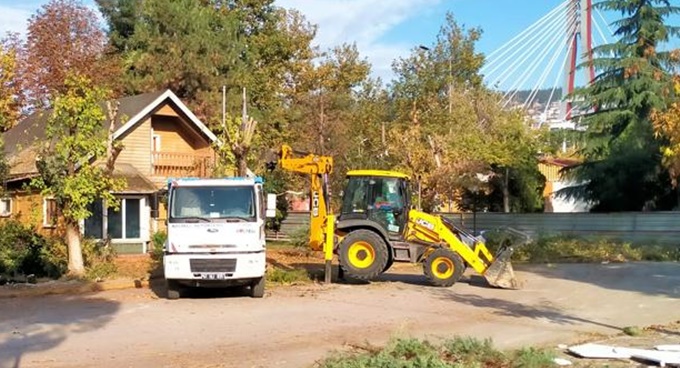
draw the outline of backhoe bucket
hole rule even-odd
[[[519,289],[519,284],[515,277],[514,270],[510,261],[513,251],[509,246],[500,250],[496,256],[494,261],[484,273],[484,277],[491,286],[506,289]]]
[[[527,244],[530,240],[530,236],[524,232],[508,227],[498,228],[506,237],[501,243],[502,245],[497,253],[493,262],[484,273],[484,277],[491,286],[506,289],[519,289],[520,285],[515,276],[513,267],[510,261],[515,248]]]

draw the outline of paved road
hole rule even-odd
[[[384,343],[392,336],[414,336],[434,339],[465,335],[491,338],[502,348],[526,345],[567,343],[586,333],[618,333],[624,326],[666,323],[680,319],[680,264],[630,264],[531,266],[516,267],[518,276],[524,283],[523,290],[504,290],[485,288],[472,276],[469,280],[446,289],[426,286],[420,274],[387,274],[383,281],[365,285],[343,285],[277,288],[263,299],[251,299],[245,296],[199,293],[190,298],[172,301],[159,298],[154,290],[140,289],[112,291],[83,295],[0,299],[0,367],[300,367],[309,366],[333,349],[342,349],[349,343]]]

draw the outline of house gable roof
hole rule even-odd
[[[46,142],[46,125],[52,110],[34,112],[14,127],[3,134],[5,150],[10,167],[10,180],[17,180],[33,176],[38,173],[34,162],[38,154],[36,144]],[[114,123],[114,139],[119,138],[156,111],[168,100],[178,108],[191,124],[212,142],[217,141],[217,137],[205,126],[171,90],[165,90],[120,98],[118,108],[118,118]],[[102,128],[108,129],[111,123],[107,118],[104,122]],[[99,105],[105,109],[105,102]],[[120,118],[128,119],[123,123]]]

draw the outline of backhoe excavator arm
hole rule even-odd
[[[329,188],[329,175],[332,171],[333,167],[333,159],[329,156],[323,156],[305,152],[296,151],[287,145],[282,145],[277,152],[273,152],[267,157],[266,162],[268,169],[273,170],[277,165],[281,168],[288,171],[309,175],[311,176],[310,189],[310,199],[311,203],[310,220],[310,238],[309,247],[315,250],[322,250],[327,240],[326,236],[329,218],[333,214],[330,207]],[[332,239],[332,231],[329,238]]]

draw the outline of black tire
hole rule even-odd
[[[392,256],[390,256],[387,263],[386,264],[382,272],[384,273],[385,272],[390,269],[394,262],[394,260]]]
[[[250,296],[254,298],[261,298],[264,296],[265,286],[265,277],[261,277],[261,278],[251,284],[250,289]]]
[[[449,287],[455,284],[462,276],[465,269],[465,264],[461,257],[455,252],[447,248],[439,248],[432,252],[425,260],[423,264],[424,273],[430,282],[432,284],[436,286]]]
[[[339,246],[339,262],[345,274],[351,278],[368,281],[383,273],[386,268],[389,259],[388,246],[380,236],[374,232],[369,230],[357,230],[349,233],[342,241]]]
[[[181,296],[181,290],[180,286],[176,281],[168,280],[166,282],[167,296],[168,300],[175,300],[180,298]]]

